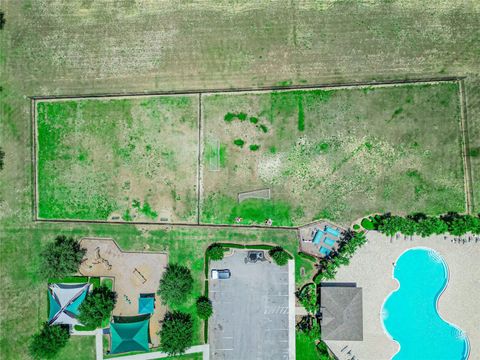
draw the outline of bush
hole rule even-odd
[[[361,225],[362,227],[367,230],[374,230],[375,228],[374,223],[370,220],[366,218],[364,218],[363,220],[362,218]]]
[[[224,254],[225,248],[220,245],[221,244],[215,243],[211,245],[210,245],[207,250],[207,255],[210,260],[222,260],[224,256]]]
[[[312,283],[305,285],[298,293],[298,297],[299,301],[302,305],[310,314],[315,315],[317,314],[318,308],[317,294],[316,289],[316,285]]]
[[[240,147],[244,147],[243,146],[245,143],[245,141],[241,139],[236,139],[232,142],[236,145]]]
[[[260,147],[260,145],[254,144],[253,144],[249,146],[249,149],[252,151],[257,151]]]
[[[213,313],[212,303],[211,302],[209,298],[205,296],[202,296],[197,299],[196,303],[196,307],[197,315],[202,319],[208,319]]]
[[[41,262],[42,260],[41,271],[42,275],[47,278],[58,277],[63,277],[77,272],[86,250],[81,248],[78,242],[71,237],[61,235],[56,237],[55,241],[46,245],[41,254]]]
[[[360,229],[360,225],[356,224],[353,225],[353,230],[359,230]]]
[[[116,301],[116,293],[112,291],[106,286],[102,286],[98,287],[95,287],[87,296],[80,306],[78,318],[79,322],[87,328],[97,328],[101,327],[104,320],[109,318],[114,308]]]
[[[276,264],[280,266],[283,266],[287,264],[290,257],[288,253],[281,247],[277,246],[270,250],[269,249],[269,254],[273,259]]]
[[[29,346],[30,355],[35,359],[49,359],[55,357],[60,350],[66,345],[70,336],[68,327],[60,325],[49,326],[48,323],[44,323],[41,331],[33,336]]]
[[[169,264],[160,282],[159,292],[163,304],[174,305],[181,305],[187,300],[192,290],[193,284],[193,278],[189,269],[186,267],[176,264]]]
[[[191,347],[193,340],[193,321],[190,315],[176,311],[167,313],[164,318],[160,334],[161,343],[160,346],[163,351],[171,355],[181,354],[184,353],[187,348]]]

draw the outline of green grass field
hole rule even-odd
[[[233,223],[238,216],[244,224],[262,223],[269,218],[273,219],[273,225],[301,225],[319,218],[326,218],[345,224],[370,213],[388,211],[403,214],[419,211],[431,214],[465,210],[463,167],[461,154],[460,111],[457,83],[438,83],[434,84],[321,90],[268,92],[233,94],[212,94],[203,98],[204,144],[216,142],[224,149],[222,166],[214,172],[204,165],[201,221],[205,223]],[[251,199],[238,203],[237,193],[270,188],[273,196],[270,200]],[[210,153],[206,153],[203,160],[206,165],[210,162]]]
[[[291,250],[297,242],[288,230],[284,236],[271,231],[214,231],[207,228],[170,230],[134,226],[36,223],[32,221],[33,181],[30,96],[142,92],[305,84],[316,84],[465,75],[471,148],[480,148],[480,71],[478,59],[480,14],[477,1],[437,0],[422,3],[404,0],[373,2],[343,1],[291,1],[287,5],[283,2],[261,1],[234,4],[223,1],[181,2],[173,6],[169,1],[134,2],[130,0],[108,1],[30,1],[4,0],[0,7],[5,16],[5,26],[0,31],[0,146],[5,153],[5,165],[0,174],[0,276],[2,288],[0,295],[0,352],[3,360],[31,359],[27,354],[28,339],[46,318],[46,281],[38,277],[40,245],[63,233],[77,236],[102,236],[116,238],[125,248],[140,250],[152,240],[157,248],[172,248],[172,255],[201,269],[201,250],[194,249],[198,240],[204,247],[208,241],[244,240],[288,243]],[[93,344],[87,337],[71,341],[59,359],[93,358]],[[473,162],[474,186],[479,212],[480,194],[480,156]],[[219,165],[228,168],[231,155],[225,146],[219,150],[222,159]],[[111,204],[118,201],[127,208],[128,201],[113,195]],[[142,209],[151,214],[139,195],[140,204],[131,211]],[[308,130],[308,111],[303,103],[304,125]],[[227,107],[219,120],[228,112],[249,110]],[[155,204],[147,200],[151,210],[161,213]],[[299,131],[299,122],[295,121],[291,127]],[[202,275],[195,269],[196,282]],[[216,147],[209,152],[216,159]],[[202,288],[197,281],[195,292]],[[195,257],[187,258],[180,251]],[[243,148],[248,152],[250,143]]]
[[[137,221],[190,222],[196,220],[197,200],[196,192],[198,128],[197,120],[198,98],[194,96],[162,96],[121,99],[93,99],[58,101],[41,101],[37,103],[38,157],[38,217],[46,219],[73,219],[94,220],[121,219],[125,221]]]

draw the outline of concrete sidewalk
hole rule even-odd
[[[166,358],[172,356],[168,354],[160,351],[156,352],[148,352],[146,353],[127,356],[121,356],[108,359],[110,360],[149,360],[161,358]],[[209,360],[209,345],[207,344],[202,345],[194,346],[185,351],[185,354],[199,353],[203,353],[203,360]],[[97,354],[97,360],[98,358],[98,352]],[[102,356],[103,359],[103,353]]]

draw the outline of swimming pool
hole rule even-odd
[[[330,246],[332,246],[336,243],[335,242],[334,240],[327,237],[322,241],[326,244]]]
[[[330,254],[331,250],[322,246],[321,248],[320,246],[319,252],[324,255],[327,256]]]
[[[335,237],[339,237],[340,235],[340,231],[339,231],[328,226],[326,226],[325,229],[326,232],[334,236]]]
[[[437,302],[448,282],[448,268],[443,258],[435,250],[424,248],[414,248],[403,253],[396,262],[393,275],[399,283],[399,288],[388,296],[382,308],[382,317],[385,330],[393,340],[399,343],[400,349],[392,359],[397,360],[414,360],[418,359],[427,360],[453,359],[463,360],[468,357],[469,347],[468,340],[464,332],[455,326],[443,320],[437,312]]]

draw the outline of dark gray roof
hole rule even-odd
[[[363,325],[362,302],[362,288],[337,286],[322,286],[320,289],[320,303],[322,315],[321,326],[321,337],[325,340],[343,340],[347,341],[358,340],[363,340]]]

